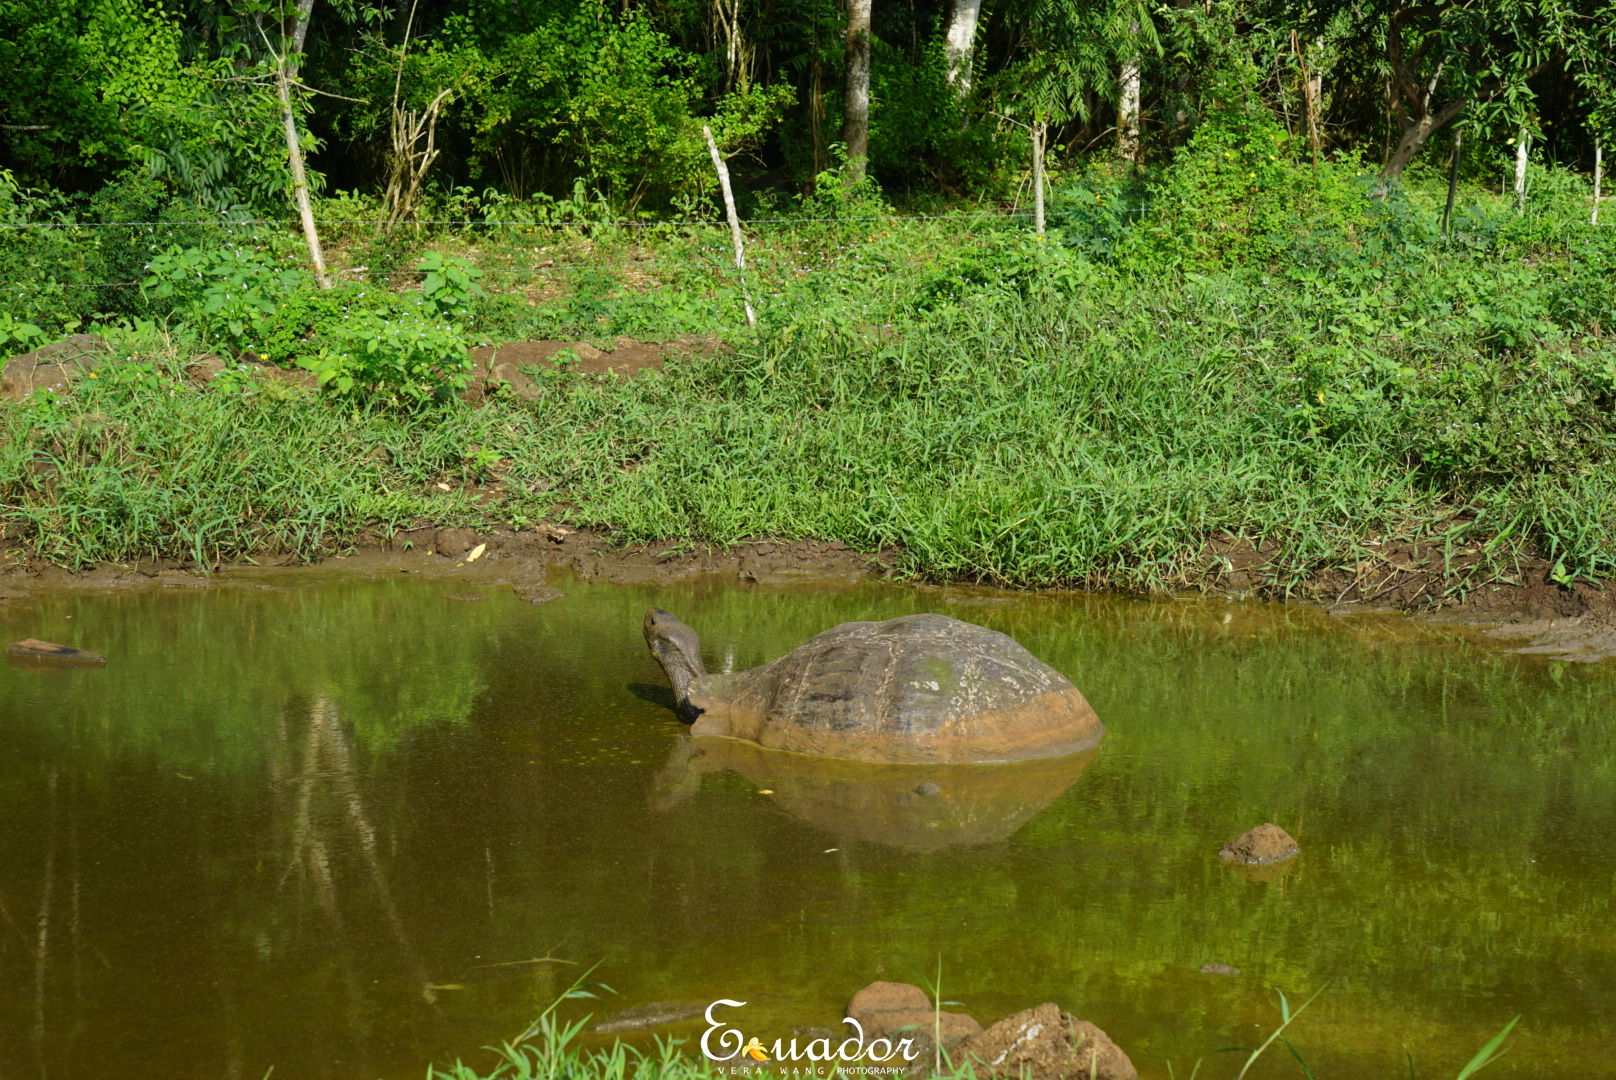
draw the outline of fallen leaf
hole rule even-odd
[[[829,849],[825,849],[823,853],[831,853],[836,852],[840,850],[839,848],[833,848],[835,847]]]
[[[443,483],[439,483],[435,486],[442,491],[448,492],[452,489],[447,484]]]
[[[775,792],[771,789],[760,789],[756,792],[761,795],[771,795]]]
[[[465,560],[467,563],[475,561],[483,555],[486,549],[486,543],[480,543],[470,551]]]

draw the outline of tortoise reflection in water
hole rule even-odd
[[[644,632],[648,646],[672,684],[681,715],[692,724],[692,736],[724,736],[810,755],[889,763],[980,763],[1060,756],[1095,746],[1105,729],[1081,693],[1065,678],[1003,633],[937,614],[912,615],[881,622],[848,622],[819,634],[787,655],[762,666],[735,674],[707,674],[695,631],[669,613],[653,608],[645,615]]]
[[[954,846],[986,844],[1004,840],[1077,781],[1092,758],[1094,750],[1004,764],[952,764],[927,767],[806,757],[729,739],[679,739],[653,785],[652,808],[664,812],[700,791],[705,774],[727,772],[743,777],[778,809],[836,838],[841,843],[861,841],[923,854]]]

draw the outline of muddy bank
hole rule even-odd
[[[459,579],[513,584],[541,603],[548,574],[555,570],[584,580],[621,584],[657,584],[697,577],[765,585],[848,584],[894,576],[900,551],[862,552],[838,541],[753,539],[725,547],[676,541],[625,546],[595,531],[546,524],[523,530],[417,529],[367,539],[349,553],[311,566],[288,556],[265,556],[206,569],[178,559],[101,565],[75,572],[38,559],[0,563],[0,605],[36,589],[154,587],[192,588],[249,581],[260,585],[299,571],[442,573]],[[1223,550],[1223,561],[1196,583],[1203,595],[1233,599],[1280,600],[1317,604],[1338,615],[1399,611],[1434,622],[1475,627],[1519,652],[1584,663],[1616,658],[1616,588],[1580,582],[1568,587],[1553,579],[1555,567],[1544,559],[1521,564],[1507,577],[1462,577],[1463,567],[1450,560],[1445,574],[1440,548],[1399,545],[1351,570],[1324,571],[1287,586],[1267,570],[1267,558],[1256,549]]]
[[[456,579],[503,582],[537,588],[552,571],[569,572],[581,580],[625,584],[654,584],[705,575],[767,585],[803,583],[851,583],[891,575],[896,552],[864,553],[834,541],[748,541],[726,547],[677,543],[622,546],[595,532],[543,524],[528,530],[415,529],[360,545],[349,553],[314,564],[301,563],[291,556],[265,556],[206,569],[182,560],[143,561],[132,564],[105,563],[76,571],[33,559],[0,563],[0,604],[34,590],[147,586],[202,587],[248,578],[260,582],[311,570],[339,570],[345,573],[398,572],[453,575]]]

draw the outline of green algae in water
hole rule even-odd
[[[0,668],[0,986],[0,1075],[63,1075],[405,1077],[518,1032],[585,964],[622,994],[599,1012],[659,1001],[745,1000],[744,1029],[774,1038],[807,1026],[834,1027],[850,993],[876,977],[918,982],[942,957],[946,993],[985,1022],[1048,999],[1107,1029],[1148,1077],[1204,1059],[1213,1077],[1238,1067],[1220,1047],[1254,1044],[1274,1023],[1277,988],[1298,999],[1330,987],[1287,1033],[1318,1076],[1405,1075],[1404,1044],[1424,1075],[1450,1075],[1517,1011],[1526,1015],[1494,1077],[1581,1077],[1616,1055],[1608,1004],[1616,963],[1611,904],[1616,872],[1616,683],[1611,670],[1515,657],[1452,632],[1384,616],[1335,619],[1313,610],[1073,596],[1005,597],[877,587],[824,591],[566,586],[567,598],[537,608],[492,585],[483,604],[448,603],[442,582],[391,579],[293,587],[57,596],[8,611],[5,632],[92,647],[110,661],[92,672]],[[982,771],[821,763],[727,743],[693,748],[670,713],[671,695],[640,640],[639,621],[652,604],[672,610],[702,632],[710,670],[740,670],[774,658],[836,622],[939,610],[1007,631],[1082,688],[1111,732],[1092,756]],[[1267,881],[1247,879],[1214,858],[1223,841],[1270,819],[1295,834],[1304,851]],[[1291,1075],[1295,1062],[1276,1055],[1252,1075]],[[1209,962],[1240,968],[1238,977],[1200,974]],[[699,1019],[661,1033],[699,1035]]]

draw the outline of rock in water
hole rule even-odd
[[[957,1066],[971,1061],[978,1077],[1021,1078],[1028,1080],[1087,1080],[1091,1075],[1098,1080],[1137,1080],[1138,1074],[1127,1055],[1097,1025],[1074,1018],[1051,1002],[1013,1014],[961,1043],[953,1057]]]
[[[911,984],[877,981],[858,991],[848,1004],[845,1015],[858,1021],[868,1041],[879,1038],[894,1039],[911,1036],[922,1060],[931,1052],[933,1033],[939,1032],[945,1049],[982,1030],[981,1024],[967,1014],[951,1012],[935,1012],[932,1001],[922,989]]]
[[[1219,858],[1229,862],[1250,865],[1260,865],[1278,862],[1291,857],[1299,853],[1299,844],[1281,828],[1271,823],[1265,823],[1250,830],[1234,840],[1224,845],[1219,852]]]
[[[30,638],[7,645],[6,654],[10,656],[78,664],[105,665],[106,659],[100,654]]]

